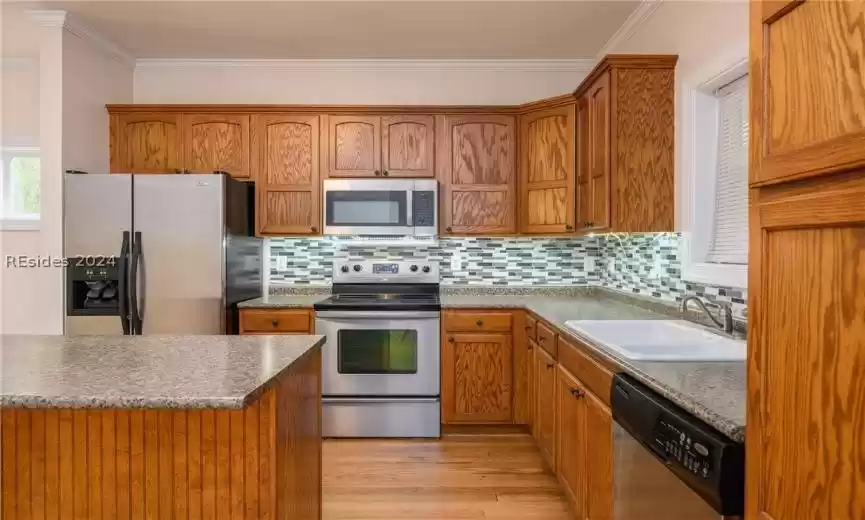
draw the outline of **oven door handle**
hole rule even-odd
[[[421,397],[381,398],[331,397],[322,397],[322,404],[357,405],[373,404],[396,403],[437,403],[441,399],[437,397]]]
[[[315,311],[316,318],[327,319],[358,319],[371,320],[373,319],[382,321],[391,320],[431,319],[439,319],[441,314],[437,311]]]

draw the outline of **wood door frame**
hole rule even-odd
[[[414,114],[412,115],[382,115],[380,119],[380,149],[381,153],[380,166],[383,173],[388,172],[388,177],[423,178],[436,178],[436,157],[435,152],[436,130],[435,117],[431,115]],[[429,135],[426,144],[426,151],[430,167],[426,170],[400,170],[391,168],[389,164],[390,123],[413,123],[425,126],[429,129]]]
[[[518,199],[518,229],[520,233],[527,234],[573,233],[577,230],[575,225],[576,217],[577,186],[576,155],[576,109],[577,101],[575,97],[566,104],[520,115],[519,125],[519,164],[517,176],[519,180]],[[566,150],[569,173],[564,181],[547,181],[530,183],[528,177],[529,161],[528,152],[528,129],[530,124],[540,119],[563,115],[567,118],[566,141],[568,146]],[[528,195],[530,187],[534,187],[538,189],[550,189],[559,188],[562,182],[566,191],[564,230],[560,224],[528,225]],[[572,226],[569,231],[566,226]]]
[[[320,140],[322,163],[325,167],[322,173],[322,178],[376,178],[375,171],[381,171],[382,146],[381,141],[382,123],[380,114],[374,114],[354,113],[356,114],[326,115],[321,116],[321,130],[322,136]],[[371,124],[373,128],[373,170],[343,170],[336,174],[336,140],[335,129],[338,124],[353,122]]]
[[[207,113],[203,114],[186,113],[182,115],[182,163],[184,169],[192,165],[192,127],[197,124],[219,123],[236,124],[240,125],[242,134],[241,147],[241,155],[245,158],[244,171],[240,174],[229,172],[232,177],[247,179],[251,178],[250,139],[250,128],[252,116],[248,114],[227,114]]]
[[[321,170],[320,166],[321,138],[320,116],[305,114],[253,114],[250,118],[250,154],[251,176],[256,184],[256,199],[255,226],[257,236],[309,235],[321,233]],[[309,188],[299,186],[271,185],[262,177],[265,173],[265,165],[261,162],[266,160],[266,139],[256,134],[259,125],[267,126],[271,122],[291,122],[309,125],[313,144],[311,152],[311,176]],[[271,192],[310,192],[312,215],[311,220],[313,229],[294,227],[283,227],[276,230],[270,229],[266,231],[264,227],[264,216],[266,212],[266,195]]]
[[[509,236],[517,234],[517,224],[518,174],[517,118],[513,116],[494,114],[471,114],[469,115],[442,115],[437,117],[436,134],[436,176],[440,184],[439,221],[439,234],[445,236],[454,235]],[[455,189],[451,181],[453,177],[452,146],[452,131],[455,126],[472,123],[480,124],[485,122],[504,126],[510,128],[513,136],[511,148],[511,153],[514,160],[510,185],[460,185]],[[452,220],[453,212],[453,192],[458,191],[506,191],[507,217],[509,221],[506,226],[492,227],[475,226],[454,228]]]

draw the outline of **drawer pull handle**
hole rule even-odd
[[[554,364],[550,363],[548,363],[547,365],[546,363],[546,368],[549,369],[550,369],[554,367]]]
[[[278,326],[279,322],[279,320],[275,319],[271,321],[271,325],[274,327]]]
[[[449,337],[448,340],[451,343],[455,343],[455,339],[453,337]]]
[[[580,398],[584,397],[584,393],[581,390],[577,389],[570,389],[571,394],[576,398]]]
[[[476,325],[479,327],[483,327],[483,321],[481,320],[477,320]]]

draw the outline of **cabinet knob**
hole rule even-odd
[[[565,226],[566,231],[571,231],[575,228],[571,225],[569,224]]]
[[[590,222],[592,221],[588,222],[587,221],[587,226],[590,227],[594,227],[594,222]]]
[[[451,343],[455,343],[455,339],[453,337],[449,337],[448,340]]]
[[[271,325],[274,327],[278,326],[279,322],[279,320],[275,319],[271,321]]]
[[[583,392],[578,389],[570,389],[570,391],[573,397],[577,398],[581,398],[584,396]]]
[[[548,369],[552,369],[554,366],[555,365],[551,363],[547,363],[549,364],[546,364],[546,368]]]
[[[383,170],[382,173],[383,176],[389,176],[389,174],[388,170]]]
[[[452,227],[447,227],[446,230],[448,232],[452,232]]]
[[[377,176],[381,176],[381,171],[379,170],[375,170],[374,173]]]
[[[476,323],[477,327],[483,327],[483,321],[481,320],[477,320]]]
[[[311,232],[316,233],[318,232],[318,228],[315,226],[311,226],[310,229]]]
[[[177,168],[173,169],[174,174],[180,174],[185,173],[180,169]]]

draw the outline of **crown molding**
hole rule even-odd
[[[408,59],[137,59],[135,68],[261,68],[304,71],[314,70],[337,71],[382,71],[405,70],[434,71],[513,71],[536,72],[589,72],[595,63],[595,59],[418,59],[414,60]]]
[[[596,58],[599,62],[606,55],[611,53],[615,47],[631,38],[636,31],[660,6],[664,0],[641,0],[640,3],[628,17],[622,25],[603,46]]]
[[[117,61],[133,66],[135,62],[135,57],[115,43],[89,27],[76,17],[63,10],[32,10],[27,13],[37,25],[45,27],[61,27],[80,38],[89,42]]]

